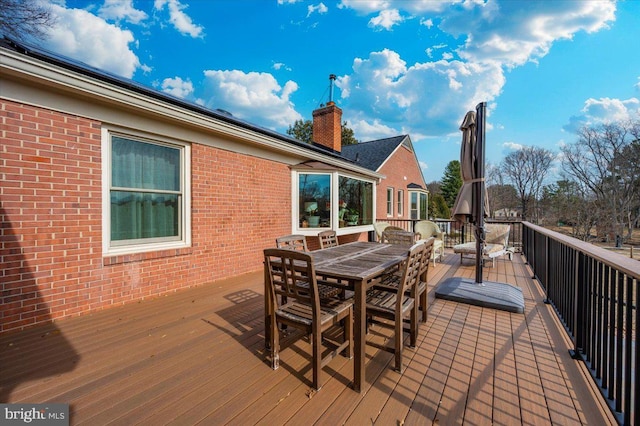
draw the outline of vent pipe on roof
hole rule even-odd
[[[330,80],[330,87],[329,102],[333,102],[333,94],[334,82],[336,79],[336,75],[334,74],[330,74],[329,78]]]

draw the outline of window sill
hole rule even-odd
[[[190,246],[185,248],[169,249],[145,252],[114,255],[108,255],[103,258],[103,266],[109,266],[118,264],[138,262],[164,258],[182,256],[192,254],[193,250]]]

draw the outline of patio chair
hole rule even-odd
[[[304,252],[308,252],[305,235],[292,234],[276,238],[276,247],[280,249],[286,249]],[[334,286],[320,284],[319,288],[320,296],[323,299],[335,297],[339,295],[345,296],[344,288],[341,289]],[[286,294],[277,293],[282,296],[282,304],[287,303]]]
[[[276,238],[276,244],[277,248],[283,248],[290,249],[307,252],[308,250],[305,235],[299,235],[293,234]]]
[[[402,354],[404,343],[404,319],[409,316],[409,324],[410,346],[415,347],[418,329],[417,320],[417,312],[415,308],[417,293],[417,288],[420,281],[421,263],[425,248],[425,244],[419,243],[412,246],[409,250],[407,259],[401,267],[401,277],[397,289],[389,290],[375,286],[367,293],[366,308],[367,316],[373,320],[376,317],[381,317],[394,322],[394,347],[392,351],[395,355],[395,369],[402,374],[403,368]],[[408,289],[411,295],[406,295]]]
[[[382,236],[382,232],[388,227],[391,225],[387,222],[377,222],[373,224],[376,235],[378,241],[381,241]]]
[[[409,247],[413,245],[416,241],[416,233],[408,231],[401,229],[391,229],[388,226],[382,233],[381,243],[385,243],[405,245]]]
[[[427,295],[428,285],[428,273],[430,261],[433,250],[435,240],[433,237],[426,240],[420,240],[417,244],[424,244],[424,249],[423,256],[420,260],[420,281],[419,281],[416,293],[416,299],[419,299],[419,307],[422,312],[422,321],[426,323],[427,319],[428,301]],[[384,274],[379,283],[374,286],[389,291],[397,291],[402,277],[402,269],[391,273]],[[410,295],[412,289],[405,289],[406,295]]]
[[[510,230],[510,226],[507,224],[488,224],[484,226],[486,231],[485,246],[482,254],[483,260],[487,259],[492,260],[492,266],[495,266],[495,259],[500,256],[508,253],[510,261],[512,257],[512,251],[508,249],[508,243]],[[454,253],[459,253],[461,261],[462,262],[464,256],[467,255],[472,257],[476,257],[476,241],[467,243],[459,244],[453,247]]]
[[[338,246],[338,242],[337,235],[336,231],[332,230],[326,230],[319,233],[318,236],[320,244],[321,249]]]
[[[437,257],[441,262],[444,257],[444,234],[436,223],[428,220],[423,220],[417,222],[414,226],[414,231],[419,234],[419,238],[426,240],[431,237],[435,237],[431,259],[434,265]]]
[[[353,358],[353,303],[352,299],[342,300],[337,298],[327,299],[320,298],[314,264],[310,254],[292,250],[271,248],[264,250],[265,263],[268,273],[268,289],[272,312],[270,312],[270,344],[271,366],[274,370],[279,367],[281,342],[283,346],[293,343],[286,340],[281,341],[279,324],[295,327],[303,331],[303,334],[294,333],[288,337],[297,339],[309,335],[312,347],[313,388],[318,390],[322,387],[321,368],[343,350],[349,358]],[[335,326],[341,326],[343,330],[343,342],[337,342],[324,332]],[[288,302],[278,307],[276,297],[276,289],[280,289],[286,295]],[[333,350],[323,357],[322,343],[332,346]]]

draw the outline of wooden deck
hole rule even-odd
[[[549,424],[614,424],[614,419],[584,373],[584,365],[568,357],[568,339],[543,298],[519,254],[511,262],[500,258],[495,268],[485,267],[485,279],[516,284],[523,289],[526,305],[524,314],[514,314],[432,298],[433,288],[439,280],[451,276],[474,276],[474,262],[467,259],[461,267],[458,255],[450,254],[430,272],[431,301],[428,322],[421,325],[417,348],[405,350],[406,368],[402,376],[393,370],[392,354],[367,344],[366,382],[360,395],[348,386],[353,377],[353,361],[337,356],[324,371],[324,387],[318,392],[310,391],[309,343],[301,341],[281,353],[281,369],[271,371],[264,356],[263,292],[262,271],[240,277],[16,333],[0,336],[0,402],[56,403],[70,403],[71,424],[223,425],[278,424],[426,425]],[[391,344],[388,330],[378,325],[371,327],[367,340],[374,344]]]

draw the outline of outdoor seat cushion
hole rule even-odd
[[[483,256],[493,257],[498,256],[504,253],[505,249],[504,245],[500,244],[486,244],[486,245],[483,251]],[[476,242],[470,242],[468,243],[460,244],[453,246],[454,253],[463,254],[476,254]]]

